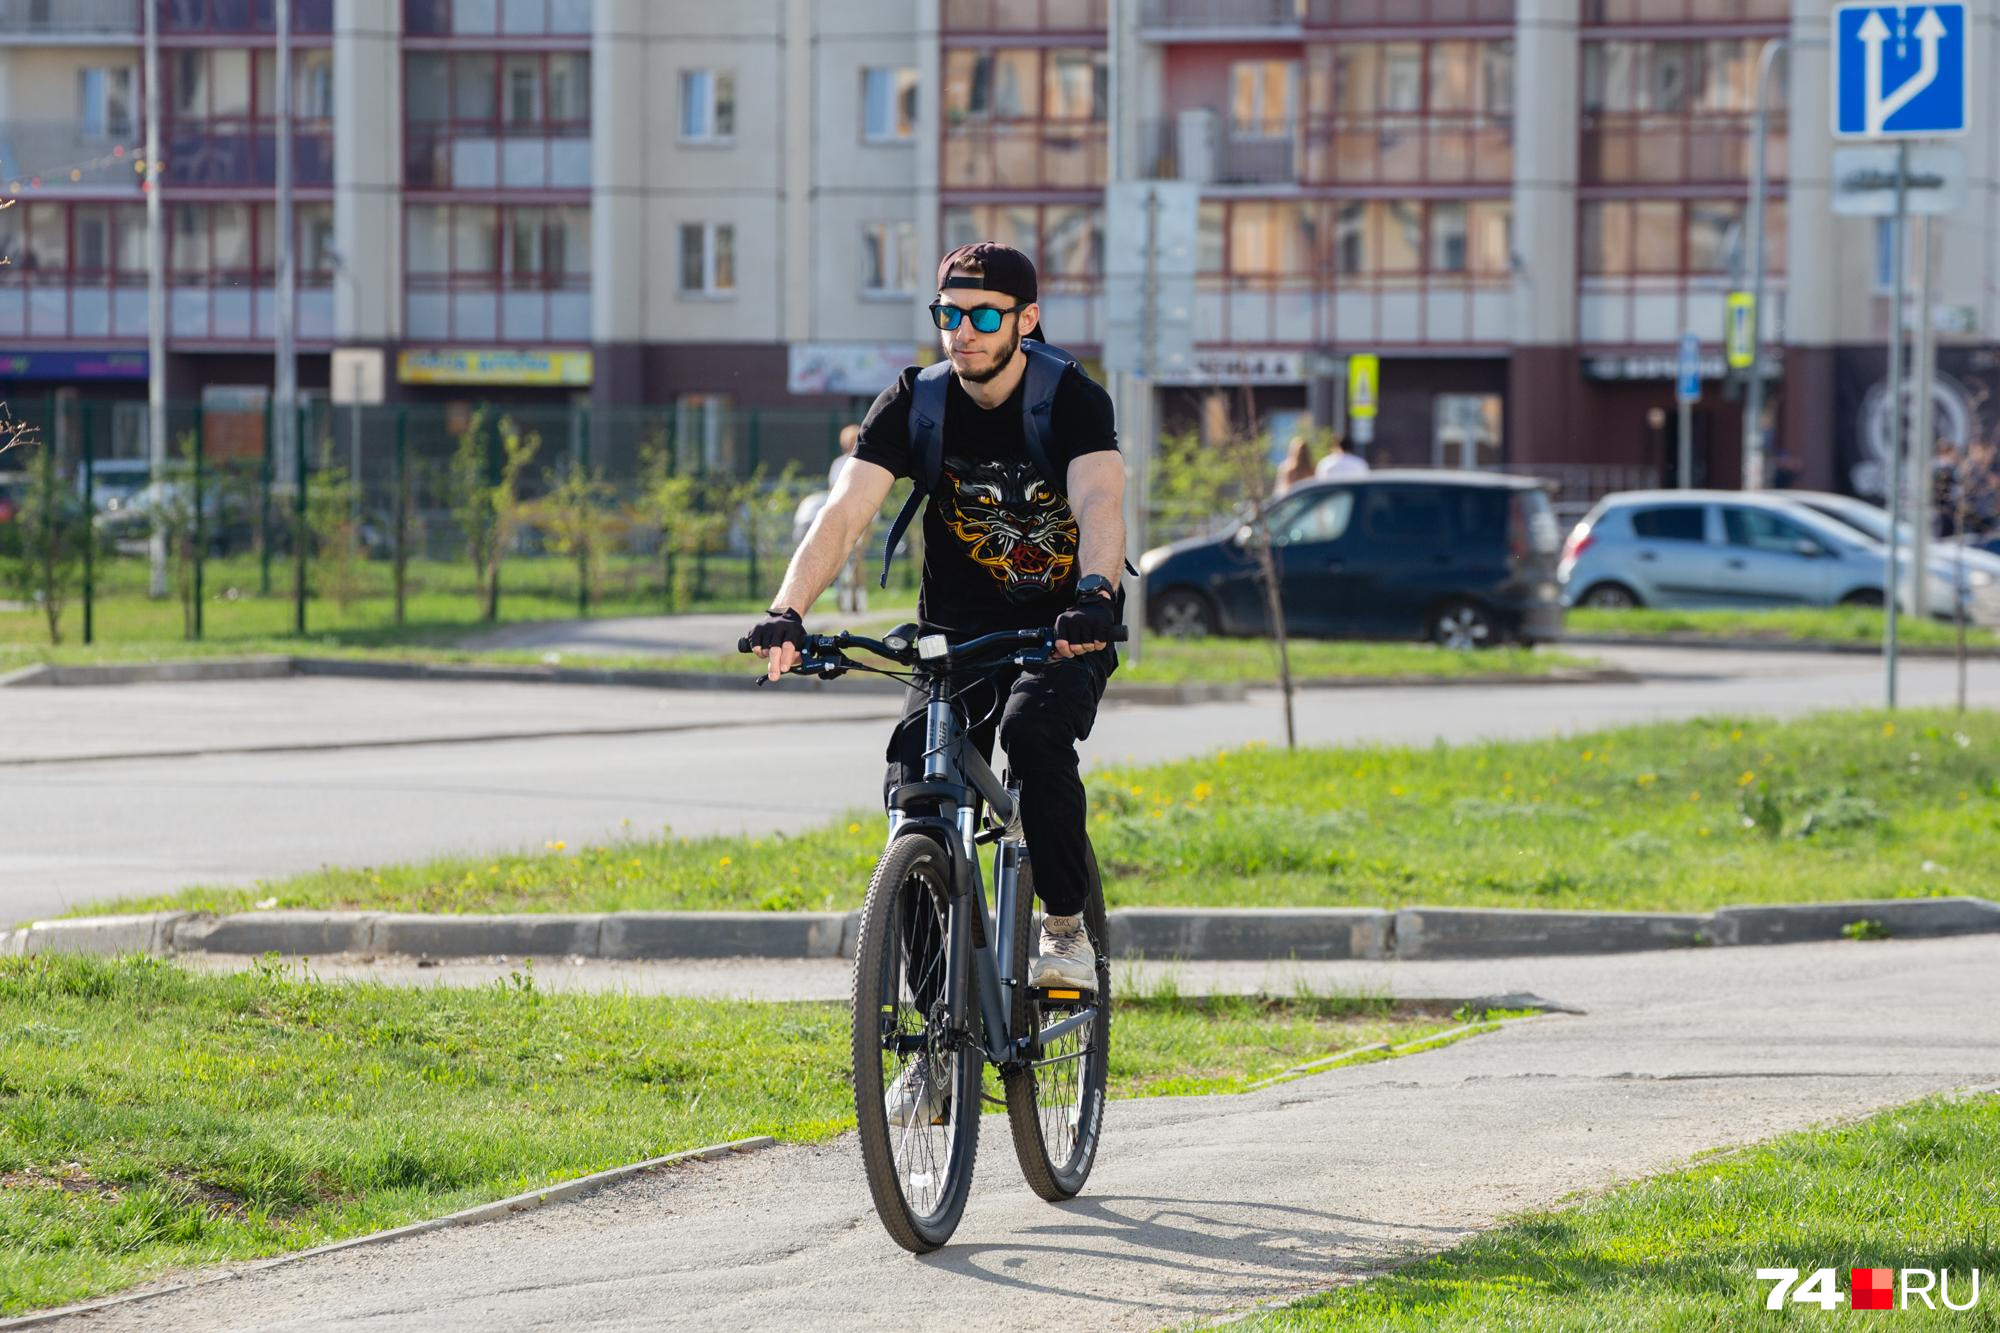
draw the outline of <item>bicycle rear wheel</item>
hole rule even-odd
[[[1083,913],[1085,928],[1096,956],[1097,992],[1069,999],[1060,991],[1034,991],[1020,983],[1013,988],[1013,1031],[1020,1033],[1044,1031],[1094,1005],[1096,1018],[1049,1043],[1026,1064],[1002,1076],[1014,1146],[1025,1180],[1039,1197],[1055,1203],[1072,1197],[1082,1189],[1092,1169],[1100,1139],[1107,1078],[1112,999],[1107,924],[1094,851],[1089,865],[1090,891]],[[1033,933],[1035,896],[1032,863],[1023,855],[1014,903],[1012,977],[1025,978],[1038,933]]]
[[[866,898],[856,956],[852,995],[852,1058],[857,1120],[867,1181],[878,1214],[893,1240],[915,1254],[933,1250],[947,1242],[963,1212],[976,1156],[984,1053],[977,1044],[977,1019],[946,986],[951,864],[943,846],[928,836],[912,834],[895,839],[879,861]],[[892,1125],[886,1101],[898,1079],[924,1079],[931,1092],[944,1094],[935,1115],[909,1115],[901,1126]]]

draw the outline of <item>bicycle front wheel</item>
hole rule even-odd
[[[1100,1139],[1107,1080],[1112,998],[1107,923],[1094,851],[1089,862],[1090,891],[1083,913],[1086,932],[1096,956],[1096,994],[1031,989],[1022,983],[1013,987],[1013,1031],[1045,1033],[1090,1008],[1096,1017],[1053,1039],[1045,1038],[1028,1062],[1004,1075],[1004,1090],[1016,1156],[1029,1186],[1042,1199],[1055,1203],[1073,1197],[1083,1188],[1092,1168]],[[1014,902],[1012,977],[1025,979],[1036,939],[1034,912],[1035,896],[1031,861],[1023,855]]]
[[[983,1052],[977,1044],[977,1019],[947,987],[951,864],[944,848],[928,835],[909,834],[893,841],[878,863],[866,898],[856,956],[852,992],[852,1061],[858,1130],[868,1184],[877,1212],[894,1241],[913,1253],[925,1253],[943,1245],[953,1233],[965,1206],[977,1149]]]

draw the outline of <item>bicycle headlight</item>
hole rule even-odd
[[[899,654],[908,650],[910,646],[909,640],[905,637],[892,631],[883,640],[885,646],[894,652]]]
[[[920,637],[917,641],[917,649],[919,657],[924,660],[934,660],[947,657],[949,653],[949,644],[945,635],[933,634]]]

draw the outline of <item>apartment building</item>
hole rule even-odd
[[[738,455],[730,408],[849,413],[931,340],[921,311],[940,250],[975,236],[1003,239],[1037,256],[1049,336],[1094,361],[1105,337],[1103,192],[1114,176],[1195,181],[1200,188],[1194,370],[1155,389],[1163,420],[1219,426],[1251,405],[1269,421],[1342,423],[1344,358],[1364,351],[1384,358],[1375,457],[1410,464],[1596,467],[1626,483],[1663,475],[1675,453],[1671,356],[1684,331],[1705,339],[1709,375],[1694,417],[1696,473],[1716,485],[1740,480],[1742,383],[1723,374],[1720,342],[1727,294],[1748,285],[1750,164],[1759,54],[1775,40],[1764,236],[1767,411],[1788,477],[1865,491],[1888,420],[1881,383],[1894,250],[1886,225],[1833,216],[1825,0],[840,0],[292,0],[300,382],[322,393],[335,347],[381,352],[392,399],[674,406],[699,426],[716,463]],[[0,0],[0,184],[19,205],[0,216],[0,390],[142,397],[145,265],[136,148],[142,141],[139,0]],[[161,6],[172,395],[179,399],[270,384],[274,0],[148,0]],[[1936,227],[1941,422],[1971,432],[2000,397],[2000,230],[1992,81],[1975,76],[1967,206]],[[2000,0],[1974,0],[1976,65],[2000,62]]]

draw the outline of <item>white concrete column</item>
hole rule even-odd
[[[1577,199],[1581,52],[1578,39],[1580,0],[1520,0],[1517,8],[1513,222],[1513,245],[1516,263],[1514,327],[1517,346],[1568,346],[1577,342]]]
[[[396,340],[402,329],[402,209],[401,0],[334,0],[335,246],[346,269],[335,280],[335,338],[342,343]]]
[[[1783,343],[1803,347],[1830,347],[1839,340],[1841,284],[1831,279],[1838,269],[1836,222],[1831,210],[1830,14],[1824,0],[1794,0],[1790,47],[1783,57],[1789,79],[1787,178],[1787,252]],[[1868,254],[1867,271],[1873,272],[1873,223],[1863,223],[1857,229]],[[1872,292],[1862,291],[1859,303],[1864,310],[1872,300]]]
[[[650,108],[658,103],[649,93],[651,44],[648,0],[595,0],[592,39],[592,339],[597,344],[636,343],[647,338],[646,299],[653,265],[676,262],[670,238],[662,237],[656,248],[649,223]],[[666,124],[658,132],[671,138],[675,127]]]
[[[779,289],[781,305],[779,335],[786,342],[807,341],[812,333],[813,251],[813,206],[816,193],[814,142],[818,63],[814,57],[818,46],[815,7],[811,0],[783,0],[779,21],[779,62],[783,71],[782,106],[779,128],[781,172],[777,185],[782,214]]]
[[[915,200],[914,227],[920,295],[927,299],[936,264],[942,255],[940,176],[944,64],[942,56],[940,0],[916,0],[917,67],[919,72],[919,110],[914,168]],[[922,309],[911,312],[910,334],[915,346],[935,345],[936,333]]]

